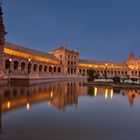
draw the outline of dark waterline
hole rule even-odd
[[[1,87],[0,94],[0,133],[1,131],[0,138],[2,140],[67,140],[131,140],[136,140],[140,139],[140,120],[139,122],[140,114],[140,90],[124,90],[126,89],[118,90],[112,89],[109,87],[100,87],[92,86],[88,87],[83,85],[84,81],[66,81],[64,82],[60,82],[44,84],[28,86],[19,86]]]

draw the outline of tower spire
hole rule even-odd
[[[134,58],[134,54],[132,50],[131,49],[129,56],[129,61],[133,60],[132,61],[135,59]]]

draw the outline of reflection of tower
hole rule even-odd
[[[76,90],[76,85],[75,83],[71,83],[71,82],[67,84],[67,88],[65,84],[64,87],[65,88],[61,88],[56,90],[51,91],[50,94],[51,98],[50,103],[55,106],[60,110],[63,112],[64,112],[66,107],[71,106],[75,106],[73,107],[77,108],[78,100],[78,96]],[[55,93],[52,92],[54,91]],[[54,95],[56,96],[53,96]]]
[[[1,79],[4,75],[4,71],[3,73],[4,67],[4,63],[3,60],[4,62],[3,56],[4,58],[4,45],[5,41],[4,36],[6,35],[5,28],[3,24],[3,19],[2,15],[3,15],[1,4],[0,5],[0,77]]]
[[[130,92],[130,94],[128,91],[128,95],[129,103],[132,110],[134,102],[135,94]]]

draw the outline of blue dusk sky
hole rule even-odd
[[[6,40],[9,42],[21,45],[25,47],[36,49],[44,52],[48,52],[66,43],[70,49],[74,49],[79,48],[80,54],[80,58],[93,59],[97,60],[110,61],[110,60],[117,61],[123,61],[127,59],[129,54],[132,49],[135,54],[137,59],[140,59],[140,0],[3,0],[4,22],[7,31]]]

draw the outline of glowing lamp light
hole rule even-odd
[[[53,92],[51,90],[51,98],[53,98]]]
[[[91,65],[88,66],[91,67]]]
[[[108,97],[108,89],[105,89],[105,99],[109,98]]]
[[[31,60],[29,57],[28,61],[30,62]]]
[[[30,106],[29,101],[26,105],[26,109],[29,110],[30,108]]]
[[[97,87],[95,87],[94,90],[94,96],[97,96]]]
[[[111,91],[110,96],[112,100],[113,97],[113,89],[111,89]]]
[[[12,60],[10,57],[9,61],[11,62]]]
[[[9,100],[7,103],[7,108],[9,109],[11,106],[11,104]]]
[[[104,64],[107,66],[108,66],[108,63]]]

